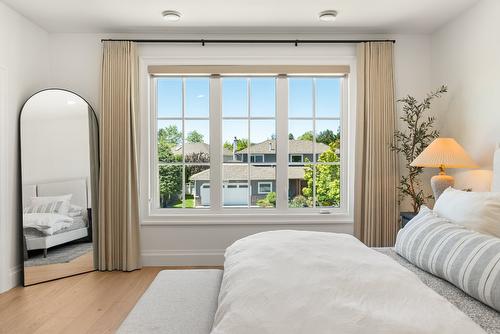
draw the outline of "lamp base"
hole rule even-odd
[[[438,174],[440,175],[436,175],[431,178],[431,185],[433,192],[435,200],[437,200],[442,193],[448,188],[454,186],[454,179],[452,176],[444,174]]]

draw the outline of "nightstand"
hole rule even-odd
[[[400,214],[401,224],[401,228],[404,228],[407,223],[416,216],[416,213],[412,212],[401,212]]]

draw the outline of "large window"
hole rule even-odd
[[[316,76],[248,76],[208,75],[204,76],[153,76],[152,81],[153,85],[152,104],[155,136],[152,141],[153,152],[152,208],[173,210],[198,209],[193,211],[249,210],[253,211],[266,210],[310,210],[342,207],[344,201],[342,188],[345,181],[342,160],[342,153],[346,146],[342,119],[345,114],[345,76]]]

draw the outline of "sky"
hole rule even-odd
[[[223,142],[227,141],[232,142],[233,138],[250,138],[250,142],[255,143],[264,141],[274,135],[276,124],[275,120],[276,106],[275,78],[269,77],[237,78],[222,78]],[[340,78],[316,78],[316,94],[313,94],[313,78],[289,78],[289,131],[296,138],[306,132],[313,130],[313,121],[293,118],[312,118],[314,105],[316,109],[316,117],[340,117],[340,99],[341,93]],[[185,114],[184,129],[185,135],[194,130],[202,134],[205,142],[209,144],[209,78],[185,78],[185,85],[184,110]],[[167,118],[182,118],[182,78],[160,78],[158,82],[158,117]],[[317,119],[315,124],[317,133],[327,128],[337,132],[339,121]],[[175,125],[181,130],[182,120],[158,120],[158,129],[170,125]],[[259,120],[250,120],[250,125],[248,119],[227,119],[233,117],[247,117],[249,113],[251,117],[267,117],[271,119]],[[205,120],[198,120],[188,119],[193,118],[208,118]]]

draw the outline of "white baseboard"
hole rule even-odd
[[[211,249],[208,250],[199,249],[195,250],[152,250],[142,251],[141,255],[142,259],[142,265],[145,266],[219,266],[223,265],[224,259],[224,254],[225,250]]]
[[[10,269],[10,278],[11,286],[13,287],[18,286],[21,284],[22,266],[23,265],[19,265]]]
[[[20,265],[10,268],[7,274],[6,280],[3,282],[3,286],[0,286],[0,293],[2,293],[7,291],[15,287],[20,285],[21,283],[22,266]]]

